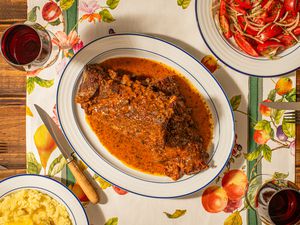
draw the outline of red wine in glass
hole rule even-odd
[[[268,224],[283,225],[300,225],[300,193],[291,182],[282,180],[280,181],[278,180],[274,181],[274,180],[266,183],[261,187],[256,196],[256,209],[262,221]]]
[[[269,203],[269,213],[270,217],[275,224],[287,224],[291,225],[293,224],[300,223],[300,193],[296,191],[291,189],[286,189],[288,190],[282,190],[275,194],[271,199]]]
[[[47,31],[40,25],[36,23],[28,23],[26,24],[17,24],[12,26],[5,31],[1,39],[1,51],[3,55],[7,62],[18,69],[29,71],[34,70],[44,65],[48,60],[50,56],[52,48],[51,38]]]
[[[1,47],[4,57],[6,58],[15,64],[22,65],[28,64],[34,61],[39,55],[41,48],[41,41],[37,32],[32,28],[28,26],[22,25],[18,25],[13,27],[7,31],[4,35],[2,40]]]

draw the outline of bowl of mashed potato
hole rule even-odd
[[[19,175],[0,181],[0,225],[78,225],[88,225],[89,223],[85,211],[77,197],[67,188],[62,184],[55,180],[44,176],[24,174],[25,175]]]

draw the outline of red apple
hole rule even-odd
[[[268,107],[262,104],[261,103],[259,109],[261,114],[268,117],[271,115],[271,109]],[[262,102],[272,102],[271,100],[267,99]]]
[[[56,21],[61,14],[62,12],[59,6],[54,2],[51,1],[47,3],[43,6],[42,12],[42,16],[44,20],[48,22],[52,22]]]
[[[271,137],[269,133],[264,130],[256,130],[255,129],[253,138],[256,143],[262,145],[262,144],[266,144],[270,139]]]
[[[228,201],[228,197],[225,190],[221,187],[215,185],[207,188],[204,192],[202,196],[202,204],[204,208],[207,212],[213,213],[217,213],[222,211],[226,208]]]
[[[222,180],[222,186],[226,192],[228,197],[231,201],[237,201],[244,197],[247,187],[248,183],[248,179],[245,173],[241,170],[231,170],[225,174]]]

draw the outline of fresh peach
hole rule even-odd
[[[282,77],[284,78],[280,78],[277,82],[275,87],[277,94],[281,95],[281,96],[286,94],[290,92],[291,91],[293,87],[293,83],[291,79],[287,77]]]
[[[204,208],[207,212],[213,213],[217,213],[222,211],[226,208],[228,201],[228,197],[226,192],[222,187],[215,185],[207,188],[204,192],[202,196],[202,204]]]
[[[80,186],[78,185],[80,184],[76,183],[72,186],[71,184],[69,187],[69,188],[78,198],[81,202],[87,202],[89,201],[87,197]]]
[[[271,108],[268,107],[262,104],[261,103],[259,109],[261,114],[268,117],[271,115]],[[272,102],[271,100],[267,99],[262,102]]]
[[[269,141],[271,137],[269,133],[267,131],[263,130],[256,130],[255,129],[253,138],[256,143],[262,145],[260,144],[265,144]]]
[[[248,182],[248,180],[246,174],[241,170],[231,170],[225,174],[222,180],[222,186],[226,192],[228,197],[231,201],[237,201],[244,197],[247,188]]]
[[[215,72],[218,68],[217,60],[211,55],[209,55],[205,56],[204,58],[202,58],[201,62],[211,73]]]
[[[40,157],[41,163],[44,169],[46,169],[47,163],[49,158],[51,154],[57,146],[50,134],[45,125],[43,124],[37,129],[34,135],[34,142],[38,151]]]
[[[42,11],[42,16],[45,21],[49,22],[53,22],[57,20],[58,18],[62,13],[61,9],[60,8],[55,2],[51,1],[50,1],[43,6]]]

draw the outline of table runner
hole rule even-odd
[[[264,79],[245,76],[230,69],[214,58],[206,47],[197,27],[195,12],[195,0],[154,0],[150,1],[132,0],[59,0],[52,1],[40,0],[28,0],[28,20],[40,23],[57,36],[53,40],[53,44],[58,45],[61,49],[57,62],[48,68],[28,73],[27,84],[26,132],[27,150],[27,172],[46,175],[59,179],[76,194],[86,207],[90,223],[95,225],[110,224],[164,225],[173,224],[252,224],[261,224],[253,210],[249,209],[242,196],[236,200],[229,200],[225,209],[221,211],[216,204],[208,206],[202,204],[203,196],[208,197],[210,202],[216,200],[206,193],[217,190],[216,195],[224,199],[226,195],[231,195],[222,188],[222,180],[225,174],[246,174],[250,177],[258,173],[266,173],[287,176],[292,182],[295,178],[295,126],[282,121],[284,111],[260,107],[259,102],[264,101],[295,101],[296,96],[295,87],[295,73],[279,78],[268,78]],[[116,32],[136,32],[150,34],[172,42],[181,47],[193,55],[210,70],[221,84],[230,99],[232,107],[235,112],[236,142],[229,162],[218,178],[202,190],[192,195],[183,198],[166,200],[146,198],[127,192],[104,181],[100,176],[95,174],[81,162],[81,167],[89,172],[101,189],[101,202],[97,205],[88,204],[87,199],[71,174],[63,158],[32,105],[37,104],[43,108],[57,121],[55,104],[57,85],[63,69],[72,56],[82,47],[96,38]],[[244,185],[243,181],[239,181],[238,185]]]

